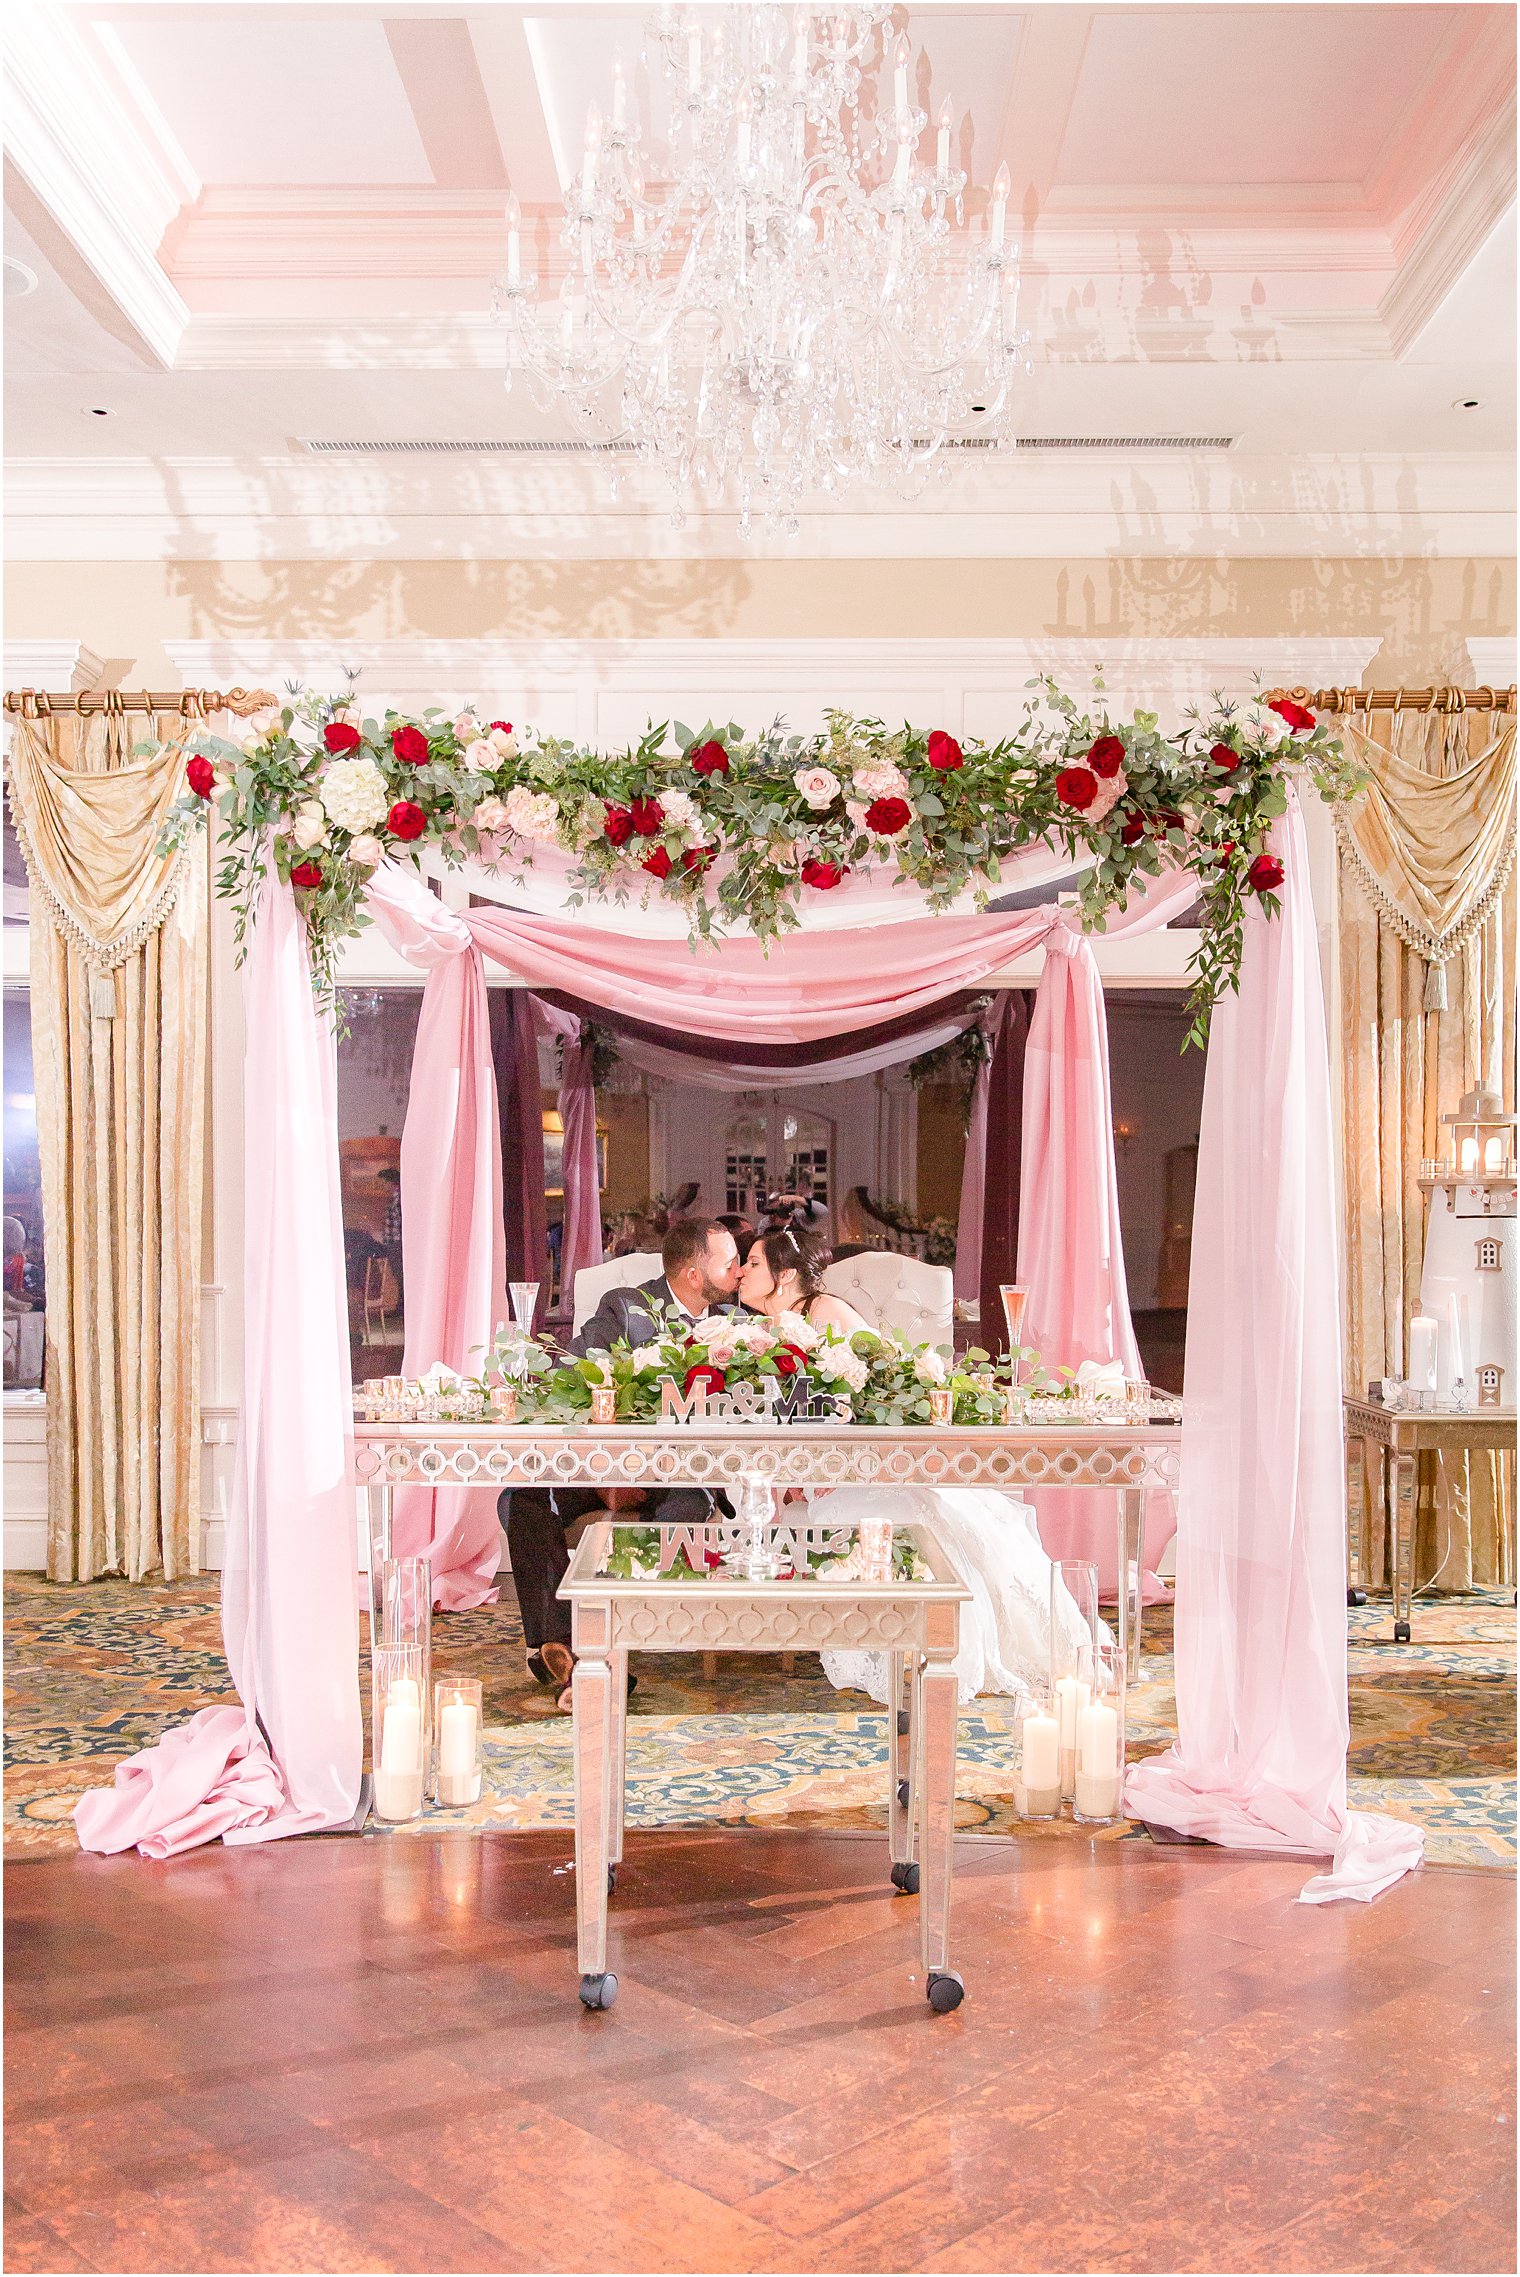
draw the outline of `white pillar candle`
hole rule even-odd
[[[1407,1382],[1417,1391],[1435,1391],[1436,1385],[1438,1328],[1434,1318],[1418,1314],[1411,1320],[1408,1345]]]
[[[1064,1676],[1056,1682],[1056,1710],[1059,1726],[1059,1767],[1061,1792],[1068,1796],[1073,1793],[1075,1780],[1078,1716],[1091,1698],[1091,1687],[1086,1679],[1076,1676]]]
[[[1119,1718],[1116,1709],[1097,1699],[1080,1708],[1077,1727],[1077,1757],[1074,1800],[1077,1812],[1087,1818],[1110,1818],[1117,1814],[1120,1799]]]
[[[481,1790],[476,1761],[477,1743],[476,1711],[472,1700],[445,1700],[439,1716],[438,1801],[446,1806],[457,1807],[476,1801]]]
[[[388,1772],[409,1772],[421,1768],[422,1758],[421,1718],[413,1684],[413,1699],[398,1697],[393,1693],[387,1702],[382,1729],[381,1768]]]

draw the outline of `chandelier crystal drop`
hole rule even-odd
[[[631,95],[620,59],[614,66],[609,118],[589,112],[580,176],[566,194],[562,243],[569,257],[555,299],[541,300],[515,197],[507,209],[507,264],[492,301],[508,332],[507,387],[522,373],[540,407],[558,406],[590,441],[628,453],[661,472],[672,489],[676,522],[695,493],[736,497],[743,536],[754,522],[790,532],[803,499],[867,483],[915,496],[949,440],[980,437],[997,450],[1012,449],[1013,376],[1028,365],[1017,318],[1018,258],[1007,233],[1008,169],[1000,166],[979,230],[965,228],[966,174],[952,163],[954,115],[948,98],[938,110],[932,164],[918,157],[929,122],[910,85],[911,44],[880,5],[821,12],[765,5],[666,7],[649,31],[644,58],[669,95],[669,156],[656,163],[630,121]]]

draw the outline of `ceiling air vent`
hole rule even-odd
[[[631,456],[631,447],[621,442],[597,442],[574,438],[495,440],[467,439],[357,439],[299,438],[299,448],[314,456],[489,456],[548,459]],[[1230,449],[1236,439],[1229,435],[1153,435],[1149,436],[1033,436],[1016,438],[1019,451],[1112,452],[1189,452]],[[943,448],[950,451],[996,451],[996,439],[985,436],[949,438]]]

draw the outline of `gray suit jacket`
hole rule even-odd
[[[657,1327],[655,1305],[680,1310],[664,1276],[643,1285],[616,1287],[605,1293],[597,1310],[571,1342],[570,1349],[580,1357],[591,1351],[606,1351],[621,1338],[636,1347],[654,1341]],[[732,1312],[735,1308],[731,1300],[710,1308],[716,1312]]]

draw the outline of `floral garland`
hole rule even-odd
[[[1255,898],[1274,913],[1284,873],[1266,840],[1296,778],[1337,799],[1358,786],[1328,729],[1294,701],[1215,704],[1169,737],[1147,711],[1124,723],[1091,714],[1043,679],[1017,734],[993,744],[832,712],[824,734],[805,738],[776,725],[750,738],[736,725],[652,725],[637,746],[611,755],[465,711],[363,717],[355,699],[296,692],[240,746],[201,735],[161,844],[181,845],[218,805],[223,853],[217,891],[234,901],[240,946],[270,858],[301,898],[319,994],[332,1000],[341,943],[363,928],[366,881],[379,860],[435,847],[450,864],[473,858],[513,875],[532,867],[535,848],[553,847],[574,859],[569,907],[590,896],[626,903],[634,893],[676,901],[701,939],[744,921],[763,942],[797,926],[809,901],[864,868],[893,868],[941,910],[969,890],[981,907],[998,890],[1002,858],[1042,840],[1088,862],[1078,892],[1083,925],[1098,932],[1134,882],[1181,862],[1196,876],[1204,924],[1194,963],[1194,1035],[1201,1040],[1213,1001],[1238,981],[1245,907]]]

